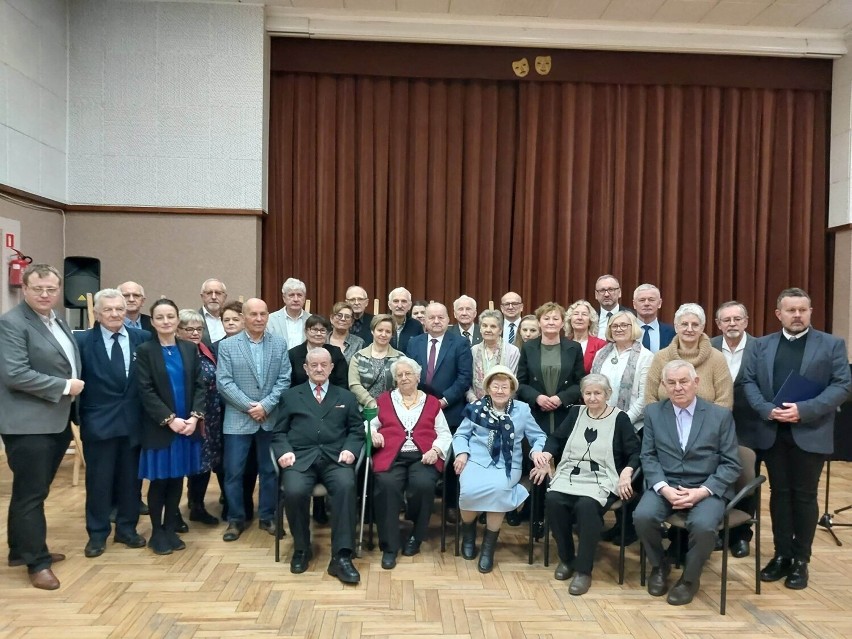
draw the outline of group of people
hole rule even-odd
[[[606,274],[595,282],[596,304],[581,299],[566,307],[550,301],[526,316],[521,296],[512,291],[501,297],[500,310],[477,311],[476,300],[463,294],[452,304],[455,325],[442,303],[415,301],[404,287],[390,291],[387,314],[369,315],[367,291],[352,285],[328,318],[305,311],[305,283],[290,277],[282,284],[283,309],[272,313],[260,298],[228,303],[225,284],[214,278],[201,284],[201,309],[181,309],[169,299],[158,299],[144,315],[144,289],[133,281],[95,294],[96,326],[74,334],[55,312],[63,279],[51,265],[31,265],[24,273],[23,302],[0,318],[0,429],[14,478],[8,528],[10,565],[25,565],[35,588],[60,587],[51,565],[65,557],[48,551],[43,504],[70,437],[69,421],[78,419],[86,452],[86,557],[102,555],[115,520],[114,542],[166,554],[185,548],[180,502],[186,477],[190,521],[216,525],[204,502],[212,471],[221,485],[226,543],[238,540],[254,514],[253,491],[259,478],[258,526],[274,536],[279,465],[283,505],[293,540],[292,573],[306,572],[313,557],[310,518],[331,523],[332,555],[327,572],[345,583],[359,583],[360,575],[352,561],[357,500],[355,463],[369,437],[373,451],[374,506],[384,569],[394,569],[399,555],[417,555],[426,537],[438,480],[443,475],[462,527],[461,555],[490,573],[502,523],[518,524],[531,490],[542,490],[541,506],[528,512],[538,536],[546,513],[560,557],[554,575],[576,596],[589,591],[596,547],[601,538],[643,542],[652,569],[647,590],[674,605],[688,604],[698,591],[702,568],[716,544],[716,532],[741,470],[737,445],[753,448],[769,473],[775,553],[760,578],[804,589],[817,516],[817,488],[823,461],[833,448],[833,414],[852,389],[844,341],[812,328],[810,298],[800,288],[781,291],[775,310],[783,330],[759,339],[747,334],[747,309],[736,300],[720,305],[715,316],[721,336],[708,338],[704,310],[694,302],[679,306],[672,326],[659,321],[661,291],[648,283],[635,288],[632,310],[622,306],[619,280]],[[688,536],[683,575],[669,590],[669,565],[660,526],[673,511],[686,511]],[[140,479],[148,479],[149,540],[137,533],[141,505]],[[744,526],[730,534],[731,553],[739,558],[749,554],[750,527]],[[805,399],[783,400],[799,374],[818,389]],[[603,531],[603,514],[618,499],[625,501],[615,528]],[[328,505],[311,497],[318,481],[326,487]],[[477,548],[479,516],[486,526]]]

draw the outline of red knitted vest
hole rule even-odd
[[[383,472],[388,470],[397,456],[405,440],[405,429],[397,415],[389,392],[384,392],[377,399],[378,417],[382,425],[380,431],[384,438],[384,446],[374,450],[373,461],[375,472]],[[431,395],[427,395],[424,408],[412,434],[413,441],[421,452],[429,451],[436,439],[435,420],[441,408],[439,400]],[[444,461],[439,458],[435,465],[439,473],[443,471]]]

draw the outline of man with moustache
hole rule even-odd
[[[128,281],[121,284],[117,287],[126,301],[126,313],[124,323],[128,327],[152,332],[151,321],[150,316],[143,313],[142,312],[146,298],[144,288],[136,282]]]
[[[66,558],[63,554],[49,552],[46,541],[47,533],[44,506],[52,482],[71,439],[70,420],[74,398],[82,392],[85,383],[80,378],[81,364],[79,350],[68,326],[53,310],[60,298],[62,279],[57,268],[44,264],[32,264],[23,271],[23,301],[0,317],[0,430],[5,449],[7,461],[13,476],[7,523],[8,561],[10,566],[26,566],[31,584],[38,589],[54,590],[61,587],[51,565]]]
[[[216,278],[209,278],[202,284],[200,294],[202,306],[199,312],[202,316],[204,323],[202,337],[202,342],[210,348],[212,344],[224,338],[226,334],[220,315],[227,300],[227,292],[225,284]]]
[[[770,487],[770,510],[775,554],[759,575],[762,581],[775,581],[785,578],[785,587],[796,590],[807,588],[809,579],[808,565],[819,514],[817,491],[824,461],[834,450],[834,422],[837,409],[848,398],[852,384],[845,341],[811,327],[811,299],[800,287],[782,290],[777,299],[776,315],[782,326],[781,331],[757,339],[753,353],[745,361],[744,390],[749,403],[762,420],[756,434],[756,446],[766,451],[764,456]],[[775,401],[788,376],[798,373],[823,390],[811,398],[793,402]]]
[[[399,287],[392,290],[388,297],[388,306],[394,322],[395,330],[391,337],[390,346],[404,353],[411,337],[423,334],[423,325],[417,320],[408,316],[412,303],[411,293],[403,287]]]
[[[642,345],[647,349],[654,353],[670,344],[676,333],[673,325],[658,321],[658,313],[662,303],[660,290],[655,285],[645,283],[637,287],[633,294],[633,304],[639,320],[640,326],[643,330]]]
[[[243,478],[251,445],[255,443],[260,486],[258,505],[259,527],[270,534],[275,535],[274,518],[277,494],[276,475],[269,454],[272,433],[278,413],[281,395],[290,386],[291,366],[285,339],[268,331],[269,312],[266,303],[262,299],[252,298],[243,303],[244,331],[219,342],[216,380],[218,389],[225,403],[225,411],[223,421],[225,486],[229,523],[222,540],[229,542],[237,540],[245,528],[246,517],[243,496]]]
[[[618,311],[623,310],[633,313],[631,309],[620,305],[621,289],[619,281],[612,275],[607,274],[599,277],[596,282],[595,287],[595,297],[600,305],[598,312],[599,321],[598,328],[598,337],[605,340],[606,338],[606,329],[612,316]]]

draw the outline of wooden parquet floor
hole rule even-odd
[[[325,573],[329,552],[329,529],[321,527],[314,534],[315,557],[307,574],[291,575],[288,569],[290,538],[284,538],[282,563],[275,564],[272,537],[254,527],[234,544],[221,541],[224,525],[210,529],[195,523],[186,535],[187,549],[165,557],[110,544],[101,558],[85,559],[84,487],[71,487],[71,458],[61,467],[48,503],[49,543],[52,551],[67,553],[69,559],[54,566],[63,587],[49,593],[30,588],[24,568],[9,568],[0,564],[0,638],[41,637],[52,639],[115,637],[221,638],[230,637],[335,638],[495,639],[613,637],[720,639],[724,638],[791,637],[838,638],[852,635],[852,528],[835,528],[844,545],[838,548],[827,532],[818,528],[811,570],[811,587],[804,591],[790,591],[780,583],[764,584],[761,596],[754,593],[754,558],[731,560],[727,616],[719,616],[721,553],[715,553],[705,569],[701,591],[692,605],[676,608],[648,595],[639,584],[638,545],[629,547],[625,585],[616,584],[617,548],[601,543],[591,591],[581,598],[568,595],[566,582],[554,581],[551,568],[543,568],[541,544],[537,545],[535,566],[526,564],[526,529],[504,526],[497,552],[497,568],[489,575],[478,574],[475,564],[439,551],[437,517],[433,518],[433,535],[416,558],[403,558],[392,572],[381,570],[379,550],[367,551],[356,562],[363,579],[358,587],[346,587]],[[852,503],[852,465],[835,462],[831,482],[831,509]],[[0,533],[4,538],[11,477],[4,458],[0,457]],[[771,548],[768,514],[768,493],[764,491],[764,561]],[[218,512],[215,480],[208,495],[209,510]],[[835,523],[852,522],[851,511],[835,517]],[[143,517],[139,530],[147,536],[150,527]]]

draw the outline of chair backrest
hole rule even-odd
[[[740,445],[738,448],[739,459],[741,464],[741,472],[735,484],[735,491],[737,493],[755,478],[755,467],[756,453],[750,448]]]

